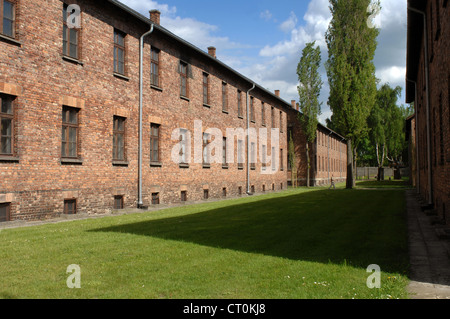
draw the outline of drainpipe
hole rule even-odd
[[[427,148],[428,182],[428,204],[433,205],[432,175],[431,170],[431,143],[430,120],[430,107],[429,84],[429,72],[428,49],[427,19],[425,12],[414,8],[411,8],[408,4],[408,10],[414,12],[423,16],[424,32],[424,59],[426,82],[426,98],[427,104],[426,108],[426,112],[427,142]]]
[[[253,90],[255,89],[256,85],[257,84],[253,83],[253,87],[249,90],[248,90],[246,94],[247,106],[247,191],[247,195],[253,195],[250,191],[250,145],[249,134],[250,122],[249,97],[249,93]]]
[[[328,179],[331,184],[330,177],[330,137],[332,133],[331,131],[329,135],[328,134],[327,149],[327,158],[328,156],[327,160],[328,164],[327,162],[328,168],[327,166],[328,175]]]
[[[144,42],[144,38],[152,33],[154,29],[154,23],[151,24],[151,29],[140,37],[140,65],[139,70],[140,74],[139,83],[139,144],[138,149],[139,147],[138,171],[138,208],[143,208],[142,191],[142,156],[143,124],[143,58]]]
[[[417,130],[415,134],[416,138],[416,152],[415,150],[416,156],[416,186],[417,194],[421,193],[420,192],[420,183],[419,164],[419,160],[418,147],[419,143]],[[417,83],[418,82],[407,79],[408,82],[414,83],[415,91],[415,98],[414,102],[415,112],[415,125],[417,129],[418,123],[418,112],[417,107],[418,109],[417,100]]]

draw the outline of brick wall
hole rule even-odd
[[[17,36],[13,41],[0,38],[0,93],[14,97],[14,155],[7,158],[0,156],[0,200],[11,203],[11,219],[41,219],[58,216],[63,212],[65,199],[76,199],[78,213],[101,214],[112,210],[115,195],[124,195],[124,207],[136,207],[138,188],[139,58],[139,37],[148,30],[148,25],[106,1],[76,1],[82,11],[79,61],[62,58],[62,1],[56,0],[39,1],[19,0],[17,6]],[[224,169],[221,164],[211,164],[209,168],[203,168],[202,164],[191,163],[188,168],[181,168],[171,160],[172,149],[178,142],[171,139],[173,130],[184,127],[194,133],[194,120],[201,120],[204,128],[219,128],[224,134],[227,128],[246,127],[245,92],[251,88],[251,84],[211,58],[169,37],[158,28],[147,38],[144,51],[143,134],[143,205],[151,205],[151,193],[159,193],[161,203],[180,202],[180,191],[187,190],[188,201],[203,199],[203,189],[209,189],[209,198],[222,198],[224,186],[228,196],[238,195],[239,186],[246,192],[246,165],[241,171],[234,162]],[[283,131],[280,135],[280,148],[284,150],[283,167],[287,168],[287,104],[265,90],[258,88],[251,93],[255,100],[255,121],[250,127],[262,128],[261,101],[265,101],[267,126],[271,119],[270,110],[272,106],[276,109],[274,122],[278,124],[281,110]],[[63,105],[77,109],[79,117],[77,161],[61,162],[61,117]],[[261,174],[261,163],[257,162],[255,170],[250,170],[250,184],[254,186],[256,192],[273,189],[287,188],[287,169],[269,175]],[[115,164],[112,159],[114,115],[126,118],[125,160]],[[114,28],[126,33],[125,76],[114,75],[113,68]],[[150,166],[150,123],[160,124],[160,150],[161,166]],[[160,88],[150,86],[150,45],[160,49]],[[189,91],[188,99],[180,99],[180,79],[178,68],[180,59],[190,64]],[[210,75],[210,106],[203,106],[202,83],[203,71]],[[228,84],[228,113],[222,111],[222,81]],[[237,89],[242,90],[243,118],[239,118],[237,112]],[[266,148],[271,151],[270,141]]]
[[[423,4],[427,19],[427,25],[429,81],[429,117],[430,143],[428,144],[427,134],[427,98],[424,49],[422,37],[418,62],[415,66],[417,73],[417,97],[415,103],[417,107],[416,132],[418,141],[417,150],[419,159],[417,176],[420,192],[425,199],[433,203],[440,217],[450,224],[450,182],[450,113],[449,101],[450,89],[450,68],[449,64],[450,40],[448,36],[450,30],[449,19],[450,9],[447,1],[428,1]],[[428,145],[430,148],[430,159],[428,159]],[[431,183],[428,177],[431,170]],[[430,185],[432,193],[430,198],[429,191]]]

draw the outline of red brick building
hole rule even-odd
[[[314,142],[310,144],[310,186],[317,186],[330,184],[332,178],[334,182],[342,182],[346,180],[346,176],[347,168],[346,164],[347,160],[347,142],[345,138],[330,129],[319,123],[316,134],[316,138]],[[300,113],[297,105],[292,101],[293,108],[288,113],[288,140],[291,135],[295,146],[295,155],[297,167],[297,184],[305,187],[307,178],[307,167],[306,138],[299,119]],[[291,175],[292,169],[289,166],[288,173],[288,180],[292,184]]]
[[[418,190],[425,200],[436,209],[440,218],[450,225],[450,109],[449,104],[450,90],[450,6],[447,0],[408,0],[408,30],[407,53],[407,76],[406,103],[414,103],[416,112],[414,118],[415,136],[416,154],[412,155],[416,157],[416,183]]]
[[[152,11],[152,21],[116,1],[0,0],[0,97],[1,101],[0,188],[0,216],[2,220],[41,219],[76,213],[101,214],[113,209],[242,195],[287,187],[287,164],[286,111],[290,105],[219,61],[212,47],[207,54],[159,25],[159,12]],[[273,150],[280,163],[266,175],[257,152],[263,147],[255,140],[227,135],[227,128],[248,128],[269,129],[269,139],[264,148],[270,158],[273,146],[270,139],[272,126],[280,130],[280,141]],[[202,152],[215,140],[231,159],[210,162]],[[186,142],[191,133],[193,145],[195,121],[201,121],[200,136],[200,163],[194,160],[196,148]],[[142,78],[142,118],[140,114],[140,38],[151,29],[144,39]],[[180,142],[178,154],[184,163],[174,162],[172,154]],[[217,142],[214,134],[208,133],[211,128],[219,129],[223,135]],[[247,165],[247,152],[256,163]],[[233,139],[233,149],[228,149],[227,141]],[[247,92],[249,92],[249,109],[247,118]],[[237,156],[244,160],[238,164]]]
[[[291,105],[216,59],[215,48],[211,47],[206,52],[178,37],[160,25],[160,12],[153,10],[150,20],[115,0],[0,0],[0,98],[1,102],[0,177],[0,221],[45,219],[67,214],[102,214],[117,209],[235,196],[287,188],[287,145],[288,113],[293,109]],[[267,129],[268,135],[265,141],[239,134],[254,129],[260,138],[260,129]]]

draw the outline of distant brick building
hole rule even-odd
[[[416,111],[414,119],[415,134],[416,154],[412,155],[416,157],[416,184],[420,193],[437,211],[439,215],[446,223],[450,225],[450,109],[449,104],[450,90],[450,6],[447,0],[408,0],[408,26],[406,103],[414,103]]]
[[[314,142],[310,144],[310,186],[329,185],[332,177],[335,182],[342,182],[346,180],[347,164],[347,143],[345,138],[319,123],[316,134],[316,138]],[[306,137],[300,121],[301,114],[298,107],[294,101],[292,101],[292,108],[288,112],[288,144],[291,135],[295,146],[295,155],[297,167],[297,184],[305,187],[307,179],[307,165],[306,142]],[[292,171],[290,166],[288,169],[288,181],[292,184]]]
[[[219,61],[213,46],[204,52],[160,26],[160,12],[152,10],[150,20],[115,0],[0,0],[0,111],[1,129],[0,152],[0,221],[45,219],[75,213],[100,214],[119,209],[242,195],[287,188],[287,144],[288,114],[293,109],[291,105]],[[230,134],[228,129],[268,129],[268,138],[266,144],[238,134]],[[210,157],[218,154],[209,151],[213,144],[220,145],[221,157],[214,161]],[[140,69],[140,40],[144,33],[142,63]],[[200,146],[188,144],[194,136],[199,136]],[[272,135],[279,131],[279,144],[272,144]],[[218,140],[213,128],[222,133]]]

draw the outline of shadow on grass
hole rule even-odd
[[[376,181],[365,181],[357,182],[357,186],[359,187],[374,188],[410,188],[412,187],[408,181],[402,180],[393,180],[389,181],[389,180],[378,181],[374,180]]]
[[[378,192],[361,190],[357,191],[341,190],[337,189],[306,192],[288,196],[265,199],[244,203],[225,205],[221,202],[220,207],[182,216],[145,221],[92,230],[98,232],[108,232],[127,233],[198,244],[206,246],[267,255],[291,259],[324,263],[347,264],[365,269],[369,264],[378,264],[383,271],[404,273],[407,262],[407,246],[404,196],[403,192],[382,191]]]

